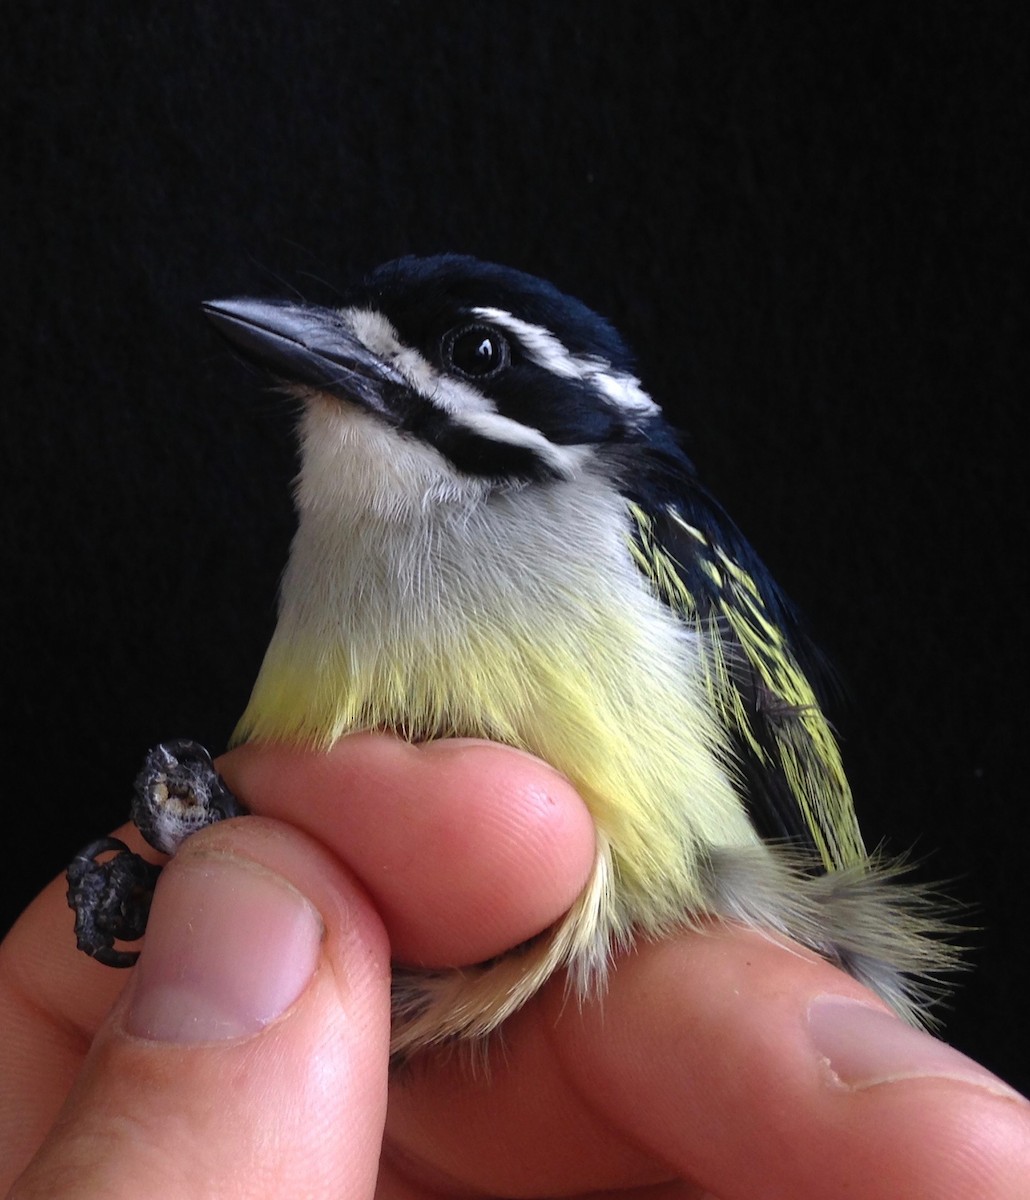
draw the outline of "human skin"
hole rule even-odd
[[[567,782],[529,756],[485,743],[448,742],[412,747],[384,735],[359,735],[323,755],[248,745],[219,760],[227,781],[257,815],[216,826],[190,839],[161,876],[141,963],[131,972],[110,972],[75,951],[61,879],[40,893],[0,948],[0,1179],[14,1197],[260,1197],[586,1196],[895,1199],[1024,1197],[1030,1172],[1030,1105],[969,1059],[900,1023],[857,983],[803,949],[724,924],[639,947],[616,960],[606,994],[580,1006],[556,979],[511,1020],[479,1061],[452,1051],[425,1054],[398,1072],[388,1066],[390,960],[425,966],[472,964],[515,945],[557,920],[585,882],[594,850],[590,817]]]

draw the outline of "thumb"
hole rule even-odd
[[[190,839],[163,872],[155,895],[143,954],[126,989],[94,1041],[83,1070],[45,1144],[11,1191],[11,1197],[137,1197],[141,1191],[163,1197],[371,1196],[374,1191],[385,1111],[389,1038],[389,949],[384,929],[362,890],[324,849],[300,831],[254,816],[214,826]]]

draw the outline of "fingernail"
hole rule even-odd
[[[154,1040],[183,1043],[230,1039],[256,1033],[287,1010],[305,988],[317,965],[323,928],[318,912],[289,882],[265,868],[232,855],[218,854],[195,858],[164,873],[155,895],[143,952],[136,967],[126,1027],[130,1033]]]
[[[1025,1102],[1022,1096],[984,1068],[958,1051],[928,1034],[914,1028],[890,1014],[859,1002],[838,996],[821,996],[813,1000],[808,1011],[809,1034],[817,1052],[826,1060],[836,1082],[856,1091],[907,1079],[942,1078],[975,1085],[996,1095]]]

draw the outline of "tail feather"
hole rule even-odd
[[[554,930],[489,963],[461,969],[425,972],[396,969],[392,988],[394,1026],[391,1053],[394,1061],[403,1061],[421,1047],[455,1039],[482,1039],[494,1031],[544,985],[551,974],[568,967],[576,988],[587,995],[601,991],[607,973],[612,940],[613,868],[609,849],[603,840],[599,845],[590,879],[575,904]]]
[[[945,978],[962,965],[953,939],[958,927],[935,892],[902,880],[908,864],[873,858],[837,871],[814,874],[811,863],[787,846],[763,845],[711,849],[701,867],[709,913],[759,930],[782,934],[810,948],[870,988],[904,1019],[917,1026],[933,1028],[932,1007],[946,991]],[[431,971],[396,970],[393,988],[394,1024],[392,1051],[394,1062],[403,1062],[421,1047],[452,1041],[481,1042],[530,999],[557,970],[567,969],[570,991],[584,997],[602,992],[612,953],[632,940],[617,911],[613,883],[615,869],[608,845],[601,843],[589,883],[567,915],[553,930],[490,962],[462,969]],[[706,927],[695,913],[683,912],[681,927]],[[659,928],[640,936],[662,936]]]
[[[786,847],[766,846],[751,848],[720,848],[709,852],[706,873],[711,909],[719,915],[761,929],[780,932],[819,953],[871,989],[904,1019],[918,1027],[933,1028],[937,1023],[931,1009],[947,993],[947,978],[962,967],[961,949],[954,942],[962,927],[953,918],[954,905],[949,905],[933,889],[904,879],[911,866],[903,860],[888,860],[874,856],[852,866],[814,875],[810,864]]]

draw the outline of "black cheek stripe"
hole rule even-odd
[[[467,475],[525,482],[544,481],[558,477],[559,473],[532,448],[499,442],[478,434],[457,422],[446,413],[430,405],[408,402],[402,412],[397,412],[397,429],[432,446],[458,470]]]

